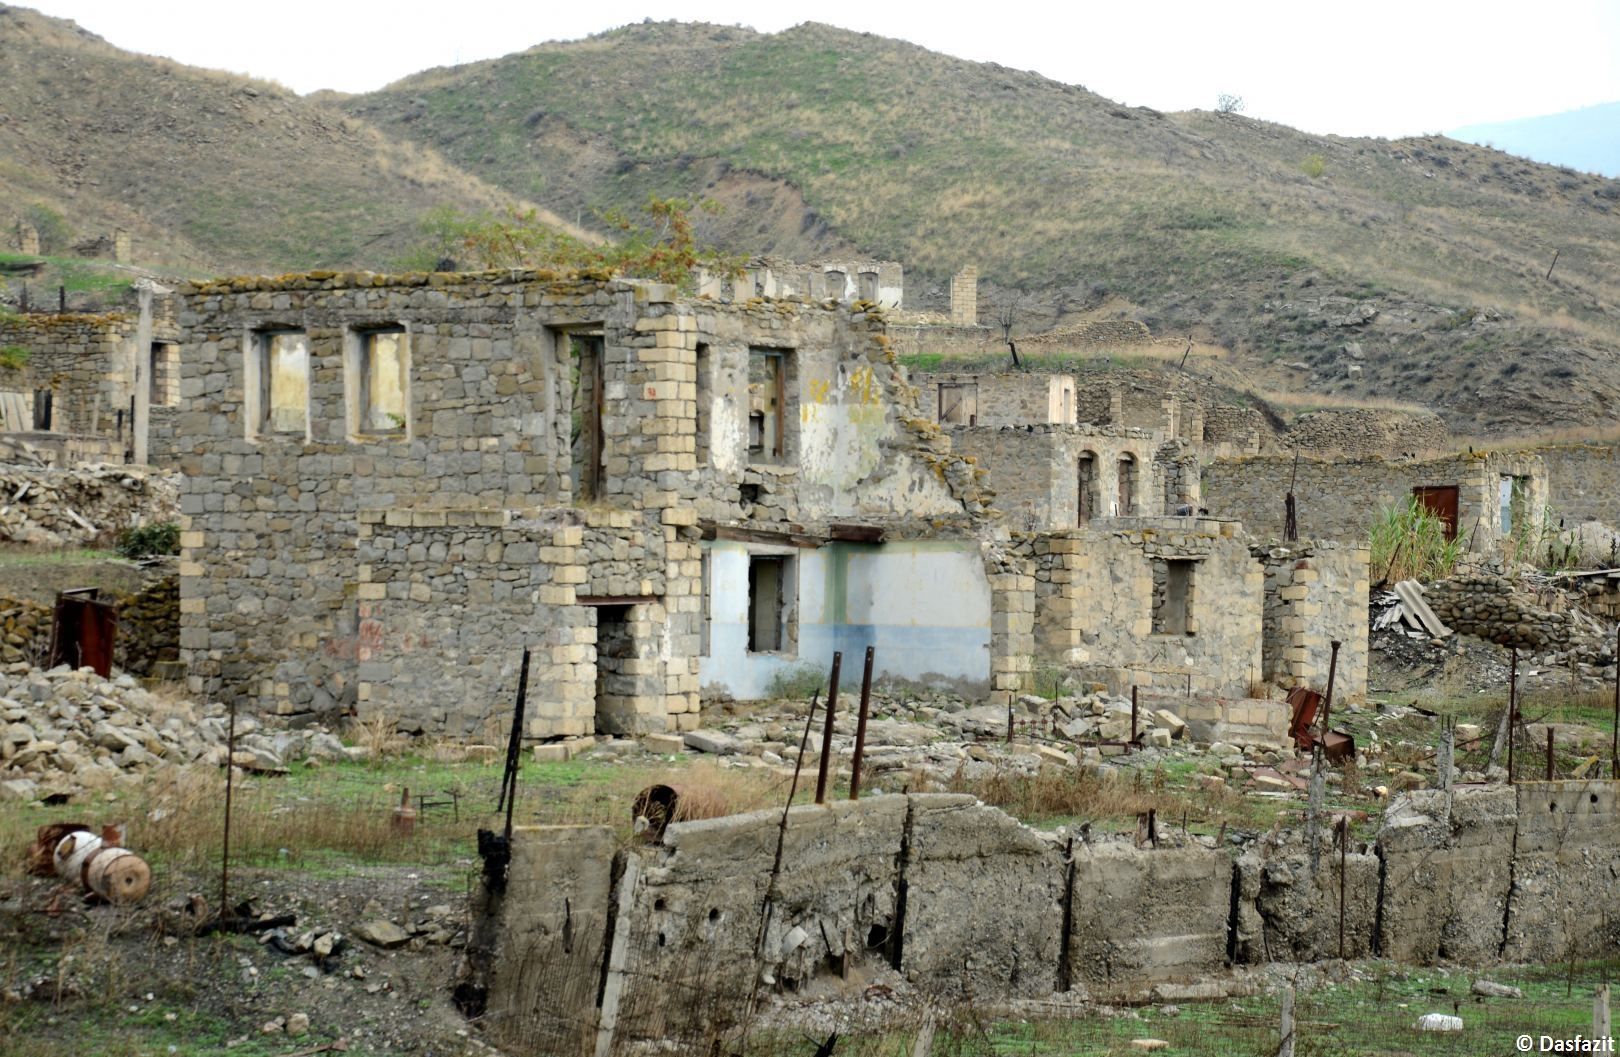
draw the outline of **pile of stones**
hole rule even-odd
[[[0,541],[52,546],[84,543],[131,526],[177,520],[179,474],[124,466],[87,466],[68,469],[38,469],[11,465],[0,467]]]
[[[222,704],[200,705],[147,692],[128,674],[107,680],[88,669],[57,668],[46,671],[20,663],[0,669],[0,800],[60,802],[82,797],[87,793],[137,786],[162,768],[191,765],[219,767],[225,763],[229,719]],[[282,773],[292,761],[308,758],[335,760],[351,757],[359,750],[348,749],[333,735],[317,727],[286,732],[265,730],[252,716],[237,717],[235,764],[247,772]]]

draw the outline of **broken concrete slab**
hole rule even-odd
[[[723,732],[710,729],[699,729],[684,733],[682,739],[685,747],[700,752],[718,755],[733,755],[741,752],[741,741]]]

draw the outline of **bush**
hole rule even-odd
[[[24,219],[38,231],[41,253],[47,255],[66,253],[73,231],[62,214],[42,204],[35,204],[23,209]]]
[[[1382,511],[1372,528],[1370,544],[1371,569],[1387,581],[1444,579],[1450,575],[1467,548],[1467,541],[1463,536],[1447,541],[1444,522],[1420,503],[1416,497],[1410,497],[1404,506],[1393,506]]]
[[[20,369],[28,364],[30,357],[29,349],[20,345],[9,345],[0,348],[0,368],[11,370]]]
[[[171,521],[123,529],[117,536],[115,547],[120,556],[133,560],[154,556],[178,554],[180,549],[180,525]]]
[[[1301,171],[1308,177],[1314,180],[1322,176],[1325,171],[1325,157],[1317,152],[1305,157],[1301,163]]]

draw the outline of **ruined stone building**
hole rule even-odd
[[[49,463],[60,465],[91,462],[163,463],[179,406],[179,338],[171,301],[144,288],[138,310],[103,313],[26,313],[0,317],[0,434],[24,442]]]
[[[1018,646],[996,601],[1020,584],[979,541],[986,508],[973,471],[931,426],[907,413],[880,321],[835,301],[679,299],[666,286],[513,272],[478,276],[331,274],[199,283],[181,291],[184,411],[176,444],[185,475],[181,638],[194,692],[233,694],[266,711],[384,711],[410,729],[466,731],[509,709],[522,648],[533,650],[529,682],[531,736],[693,728],[702,691],[757,697],[777,674],[875,645],[881,674],[1012,692],[1020,684]]]
[[[771,299],[801,298],[813,301],[865,302],[887,310],[900,309],[903,299],[903,268],[898,262],[848,259],[830,259],[799,263],[772,257],[750,258],[737,275],[701,271],[698,278],[698,293],[700,297],[723,302],[746,301],[752,298]]]

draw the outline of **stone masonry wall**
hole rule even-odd
[[[954,450],[971,459],[988,474],[998,508],[1006,514],[1011,528],[1026,531],[1058,530],[1077,527],[1080,507],[1080,468],[1082,456],[1091,456],[1093,471],[1089,509],[1094,520],[1115,516],[1119,501],[1121,460],[1129,454],[1135,474],[1132,516],[1156,516],[1165,512],[1166,481],[1162,478],[1167,468],[1174,468],[1180,478],[1179,463],[1157,459],[1160,448],[1156,435],[1146,430],[1087,426],[1071,427],[1045,426],[1005,427],[956,427],[949,430]]]
[[[1233,524],[1193,518],[1141,521],[1127,519],[1090,529],[1040,535],[1017,540],[1035,563],[1035,632],[1037,656],[1107,684],[1113,693],[1123,693],[1130,685],[1188,688],[1194,693],[1242,697],[1261,670],[1264,573]],[[1184,630],[1170,634],[1154,631],[1155,560],[1186,560],[1193,562]]]
[[[1552,445],[1533,449],[1546,467],[1549,495],[1555,515],[1571,527],[1593,519],[1612,527],[1620,527],[1620,444],[1610,443]]]
[[[1519,452],[1477,453],[1428,460],[1334,459],[1305,456],[1298,460],[1296,491],[1299,534],[1304,538],[1364,541],[1381,510],[1409,502],[1414,487],[1456,486],[1458,490],[1458,530],[1476,554],[1495,550],[1501,537],[1499,484],[1502,474],[1528,478],[1526,509],[1534,513],[1547,503],[1547,478],[1540,460],[1534,454]],[[1293,455],[1219,458],[1204,466],[1203,501],[1215,516],[1240,519],[1257,538],[1281,538],[1284,525],[1284,499],[1296,469]]]
[[[1291,544],[1254,545],[1250,550],[1265,569],[1264,639],[1262,669],[1264,677],[1284,687],[1307,686],[1323,691],[1327,686],[1332,640],[1341,641],[1335,678],[1335,699],[1345,701],[1365,700],[1368,671],[1369,552],[1365,546],[1329,543],[1300,542]]]
[[[1439,619],[1458,632],[1536,653],[1577,651],[1584,659],[1593,660],[1609,645],[1588,627],[1576,621],[1571,611],[1550,609],[1520,589],[1513,580],[1487,574],[1456,576],[1425,587],[1425,598]]]
[[[966,534],[987,513],[978,470],[950,452],[949,439],[914,413],[878,315],[866,307],[796,301],[677,301],[668,286],[519,271],[468,275],[336,273],[199,283],[183,290],[182,403],[173,442],[184,471],[181,641],[193,692],[227,694],[276,713],[385,712],[408,729],[475,732],[492,711],[510,709],[523,647],[531,648],[531,737],[696,727],[703,519],[796,534],[851,520],[917,535]],[[247,418],[257,393],[246,385],[264,330],[302,330],[310,349],[305,427],[279,433]],[[397,431],[362,428],[359,359],[364,335],[376,327],[403,328],[406,378]],[[768,463],[751,458],[746,430],[752,350],[769,349],[785,363],[784,452]],[[596,335],[601,368],[598,473],[581,469],[589,415],[575,406],[573,334]],[[611,621],[611,658],[598,649],[603,621]]]
[[[940,386],[945,385],[969,385],[976,388],[974,422],[953,424],[993,427],[1045,424],[1074,425],[1074,379],[1072,375],[1038,373],[974,372],[911,372],[910,381],[918,389],[921,409],[933,421],[939,423],[941,408]]]

